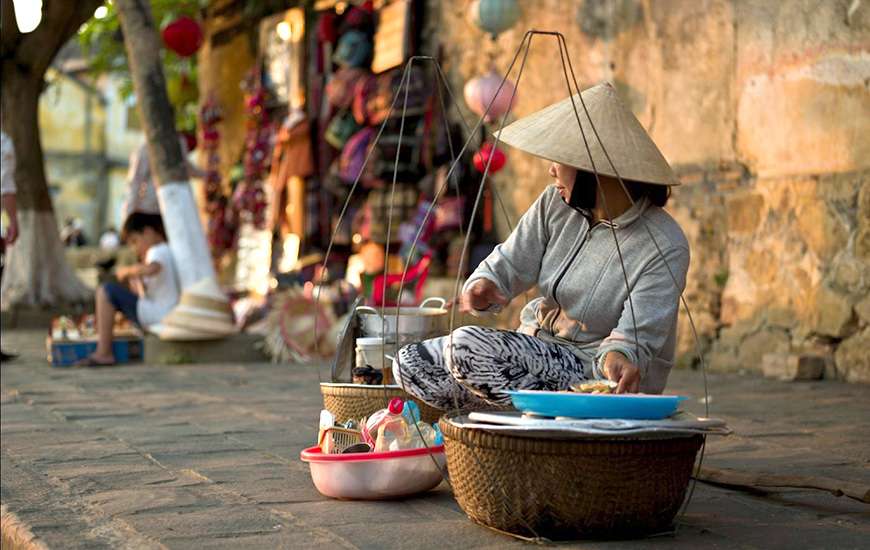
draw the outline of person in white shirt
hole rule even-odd
[[[4,132],[0,131],[0,152],[3,156],[0,160],[0,201],[2,201],[2,209],[7,215],[8,223],[3,237],[4,245],[10,245],[14,243],[18,235],[15,174],[16,160],[14,146],[11,138]]]
[[[2,211],[6,214],[7,222],[3,235],[0,239],[0,251],[3,255],[3,265],[5,265],[5,247],[14,244],[18,236],[18,225],[16,201],[16,195],[15,172],[16,160],[13,141],[6,133],[0,130],[0,179],[0,203],[2,203]],[[6,361],[16,358],[15,354],[0,351],[0,361]],[[2,267],[0,267],[0,277],[2,277]]]
[[[156,189],[149,159],[149,153],[147,142],[143,141],[141,145],[130,154],[129,167],[127,177],[128,188],[127,193],[121,205],[122,219],[135,212],[154,214],[159,214],[160,212]],[[186,159],[186,165],[189,178],[204,178],[205,172]],[[189,152],[186,140],[180,136],[179,140],[183,158],[187,159]]]
[[[158,324],[178,303],[180,295],[178,276],[166,238],[162,220],[159,215],[134,212],[127,219],[122,230],[122,240],[134,249],[141,263],[129,266],[116,269],[116,277],[121,283],[128,282],[138,291],[136,293],[119,283],[105,283],[98,288],[96,296],[96,320],[98,336],[98,345],[94,353],[80,362],[80,366],[105,366],[114,364],[115,360],[112,349],[112,342],[115,312],[119,311],[129,320],[146,329]]]

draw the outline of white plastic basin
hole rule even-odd
[[[377,500],[403,497],[427,491],[437,486],[441,481],[446,462],[443,445],[434,447],[375,453],[323,454],[319,446],[302,450],[301,459],[309,464],[313,481],[319,492],[326,496],[339,499],[362,500]]]

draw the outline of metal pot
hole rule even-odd
[[[447,333],[448,323],[446,300],[439,297],[425,299],[418,307],[409,306],[397,308],[393,307],[384,308],[382,317],[381,310],[366,306],[358,306],[355,311],[360,320],[362,331],[366,336],[382,337],[389,342],[395,342],[398,328],[398,338],[400,343],[425,339],[443,335]],[[425,307],[430,302],[439,302],[439,307]]]

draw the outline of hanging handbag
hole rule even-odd
[[[348,141],[360,128],[350,111],[346,109],[337,113],[331,120],[324,134],[324,139],[332,146],[337,149],[341,150]]]

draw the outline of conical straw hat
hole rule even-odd
[[[185,342],[218,340],[224,338],[226,334],[218,334],[211,332],[205,332],[189,329],[191,328],[181,328],[170,325],[160,324],[149,327],[149,331],[165,341],[180,341]]]
[[[226,336],[238,332],[229,302],[214,280],[210,278],[205,278],[192,285],[183,291],[179,303],[161,322],[162,329],[158,335],[163,339],[170,340],[201,339],[208,335],[215,337]]]
[[[679,181],[658,148],[638,120],[622,101],[610,83],[603,83],[582,91],[582,97],[589,114],[588,118],[580,100],[580,94],[574,96],[574,100],[597,172],[616,178],[616,173],[604,153],[602,143],[622,179],[671,186],[679,185]],[[593,166],[584,144],[571,99],[567,98],[518,120],[503,129],[499,139],[507,144],[537,156],[593,173]],[[597,140],[589,122],[590,117],[601,141]]]

